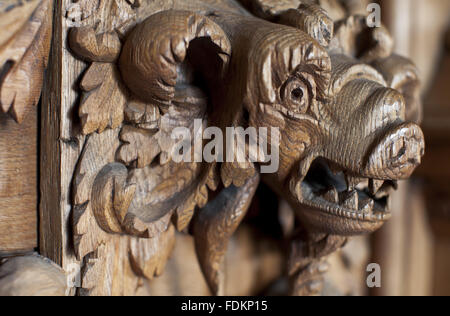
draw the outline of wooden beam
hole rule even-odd
[[[51,0],[31,0],[26,2],[15,0],[7,0],[0,3],[0,153],[0,254],[32,251],[37,245],[37,201],[38,197],[37,180],[37,163],[38,113],[37,106],[40,96],[44,70],[46,66],[48,53],[50,45],[51,21]]]
[[[72,271],[79,266],[74,254],[70,235],[71,189],[72,179],[78,159],[85,139],[81,134],[76,132],[77,126],[76,113],[77,101],[77,92],[73,86],[84,67],[84,63],[73,58],[66,46],[68,31],[70,27],[69,20],[65,18],[65,11],[72,2],[68,0],[63,1],[55,1],[54,23],[51,54],[42,101],[41,151],[40,165],[41,169],[40,185],[41,191],[40,216],[40,253],[49,258],[59,265],[65,270]]]

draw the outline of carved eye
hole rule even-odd
[[[305,113],[307,109],[309,100],[309,93],[307,85],[302,81],[297,78],[294,78],[287,81],[282,91],[282,97],[285,104],[287,108],[291,111],[302,113]]]

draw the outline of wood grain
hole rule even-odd
[[[67,0],[57,10],[54,43],[48,87],[53,87],[44,96],[42,162],[43,171],[41,217],[42,251],[64,267],[73,263],[82,267],[80,293],[88,295],[121,295],[148,294],[148,281],[162,272],[172,251],[175,228],[184,233],[193,232],[202,270],[214,294],[225,294],[223,266],[228,242],[246,214],[258,185],[264,161],[249,161],[254,149],[247,142],[241,150],[245,157],[243,163],[199,161],[193,147],[185,154],[195,160],[176,161],[177,143],[172,136],[176,128],[183,127],[198,141],[203,127],[216,126],[223,130],[227,127],[279,128],[280,144],[272,134],[267,140],[280,150],[279,168],[274,174],[263,174],[261,178],[280,198],[288,201],[298,225],[288,240],[291,249],[288,266],[292,294],[301,295],[319,294],[322,287],[323,263],[329,255],[343,246],[349,236],[375,232],[389,219],[389,193],[398,186],[396,181],[408,178],[419,164],[424,152],[424,137],[420,127],[408,119],[406,97],[415,102],[416,90],[402,80],[405,70],[401,67],[390,69],[389,64],[393,62],[391,37],[385,28],[367,30],[362,16],[345,17],[346,12],[357,12],[357,5],[332,1],[302,2],[296,1],[271,2],[255,0],[249,8],[258,18],[245,11],[235,0],[182,0],[141,2],[139,7],[125,0],[99,1],[78,7],[81,19],[70,33],[69,28],[73,20],[62,11],[72,3]],[[345,15],[337,18],[338,7]],[[333,18],[338,19],[336,33]],[[421,105],[411,102],[413,108]]]
[[[38,193],[37,166],[38,162],[37,151],[38,132],[37,113],[37,107],[30,107],[25,116],[26,120],[20,125],[14,122],[12,118],[3,113],[0,114],[0,154],[0,252],[30,251],[38,246],[38,216],[37,199]]]
[[[50,45],[52,22],[52,9],[53,5],[50,0],[36,0],[25,2],[8,0],[2,7],[0,13],[0,59],[0,104],[3,112],[10,112],[11,116],[18,122],[22,122],[28,107],[37,105],[40,97],[44,72],[47,62]]]

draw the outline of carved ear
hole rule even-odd
[[[205,58],[199,63],[195,62],[196,66],[201,67],[201,63],[209,63],[209,58],[220,58],[223,67],[227,66],[231,50],[230,42],[222,29],[208,18],[188,11],[181,11],[171,10],[158,13],[150,17],[135,28],[125,42],[120,59],[120,69],[125,83],[131,91],[144,100],[150,102],[169,103],[176,97],[176,92],[184,82],[189,81],[189,73],[192,69],[192,62],[189,58],[189,50],[194,42],[200,45],[208,45],[208,54],[215,56],[201,56]]]
[[[394,54],[388,58],[376,60],[372,64],[384,77],[389,87],[397,90],[402,93],[405,99],[406,107],[406,119],[416,123],[420,123],[422,119],[422,106],[420,92],[420,81],[417,67],[408,59]]]
[[[329,47],[331,51],[342,53],[358,59],[363,62],[370,63],[377,59],[389,57],[393,52],[394,46],[394,42],[388,30],[383,26],[375,28],[370,28],[367,24],[365,16],[351,16],[336,23],[335,28],[335,35],[331,42]]]

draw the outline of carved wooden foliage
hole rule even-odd
[[[203,120],[206,108],[205,97],[194,89],[186,94],[179,93],[174,97],[172,105],[159,106],[143,101],[129,93],[123,84],[115,63],[120,51],[121,42],[117,34],[118,19],[123,17],[110,13],[113,20],[100,27],[83,26],[72,30],[70,36],[71,49],[81,58],[92,63],[84,75],[80,85],[83,92],[79,110],[83,134],[88,135],[74,180],[74,222],[75,248],[79,259],[87,258],[88,262],[83,279],[83,289],[87,290],[86,294],[130,294],[154,276],[161,273],[173,247],[174,233],[171,218],[179,231],[187,227],[197,206],[204,206],[208,199],[207,183],[218,188],[216,183],[207,171],[201,171],[198,163],[179,164],[172,162],[171,156],[178,140],[171,138],[174,127],[186,127],[193,132],[195,119]],[[108,275],[113,267],[119,272],[115,275],[118,279],[121,272],[125,275],[116,287],[111,283],[115,280]]]
[[[81,84],[81,88],[85,91],[82,98],[79,112],[82,123],[84,134],[89,134],[97,131],[101,133],[108,127],[113,128],[119,127],[123,122],[125,104],[126,100],[122,88],[116,79],[118,75],[117,69],[112,64],[106,63],[93,63],[87,72]]]
[[[52,0],[34,0],[25,2],[12,0],[2,1],[0,8],[0,101],[1,109],[5,112],[9,112],[16,121],[22,121],[27,108],[36,105],[39,101],[43,78],[49,52],[52,21]]]

